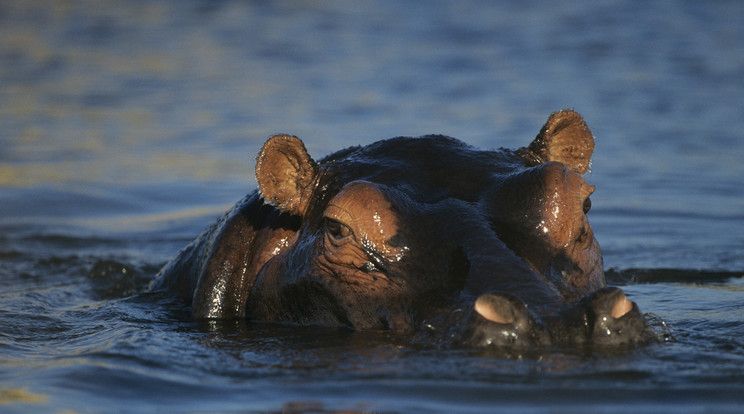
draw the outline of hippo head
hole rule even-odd
[[[296,136],[276,135],[265,144],[257,159],[256,173],[261,193],[235,209],[242,218],[227,220],[204,254],[209,262],[198,271],[193,307],[196,317],[240,316],[253,320],[370,329],[389,329],[405,333],[434,332],[465,345],[525,346],[555,344],[633,344],[643,339],[645,324],[637,306],[618,289],[605,287],[600,249],[587,218],[593,186],[584,179],[594,147],[593,137],[579,114],[566,110],[552,114],[533,142],[520,150],[479,150],[450,137],[395,138],[340,151],[316,163]]]

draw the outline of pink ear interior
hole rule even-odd
[[[257,158],[256,169],[256,177],[261,193],[266,201],[282,211],[297,215],[303,215],[312,191],[311,186],[315,179],[317,172],[317,166],[310,156],[301,140],[294,136],[281,134],[271,137],[264,145]]]
[[[592,154],[594,149],[594,139],[588,127],[582,117],[572,110],[567,109],[553,113],[546,122],[537,136],[528,148],[540,163],[551,161],[557,161],[564,164],[573,171],[582,175],[588,171]]]

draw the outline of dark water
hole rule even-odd
[[[0,412],[325,412],[341,410],[397,412],[531,412],[535,411],[732,412],[744,410],[744,22],[744,3],[739,1],[413,2],[385,1],[353,6],[348,2],[155,1],[5,2],[0,3]],[[157,269],[227,207],[253,188],[253,157],[266,137],[279,131],[300,135],[316,158],[341,147],[398,135],[449,134],[481,147],[515,147],[529,143],[551,111],[571,106],[584,115],[598,141],[589,180],[597,186],[590,218],[603,249],[610,282],[621,285],[640,307],[668,323],[675,341],[613,355],[590,355],[567,351],[504,358],[481,352],[417,348],[386,334],[239,324],[215,325],[190,323],[185,309],[163,297],[140,294]]]

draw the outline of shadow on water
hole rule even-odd
[[[679,269],[635,269],[631,268],[622,270],[610,269],[605,272],[606,280],[608,284],[622,286],[622,285],[637,284],[681,283],[694,284],[701,284],[724,283],[732,279],[739,278],[744,278],[744,271],[717,271],[701,270]]]

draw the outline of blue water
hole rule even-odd
[[[342,410],[414,413],[574,411],[579,412],[734,412],[744,410],[744,94],[744,3],[739,1],[559,2],[488,1],[426,2],[384,1],[361,5],[340,1],[129,1],[34,2],[5,0],[0,7],[0,412],[332,412]],[[316,158],[343,147],[400,135],[449,134],[481,148],[516,147],[529,143],[550,113],[569,106],[583,114],[598,143],[588,180],[597,186],[589,218],[602,247],[610,281],[621,286],[643,310],[666,322],[674,340],[616,355],[590,355],[559,351],[528,357],[414,347],[386,333],[362,333],[249,324],[197,324],[188,319],[186,310],[166,298],[141,293],[158,268],[229,206],[255,187],[253,158],[267,137],[280,131],[299,135]]]

